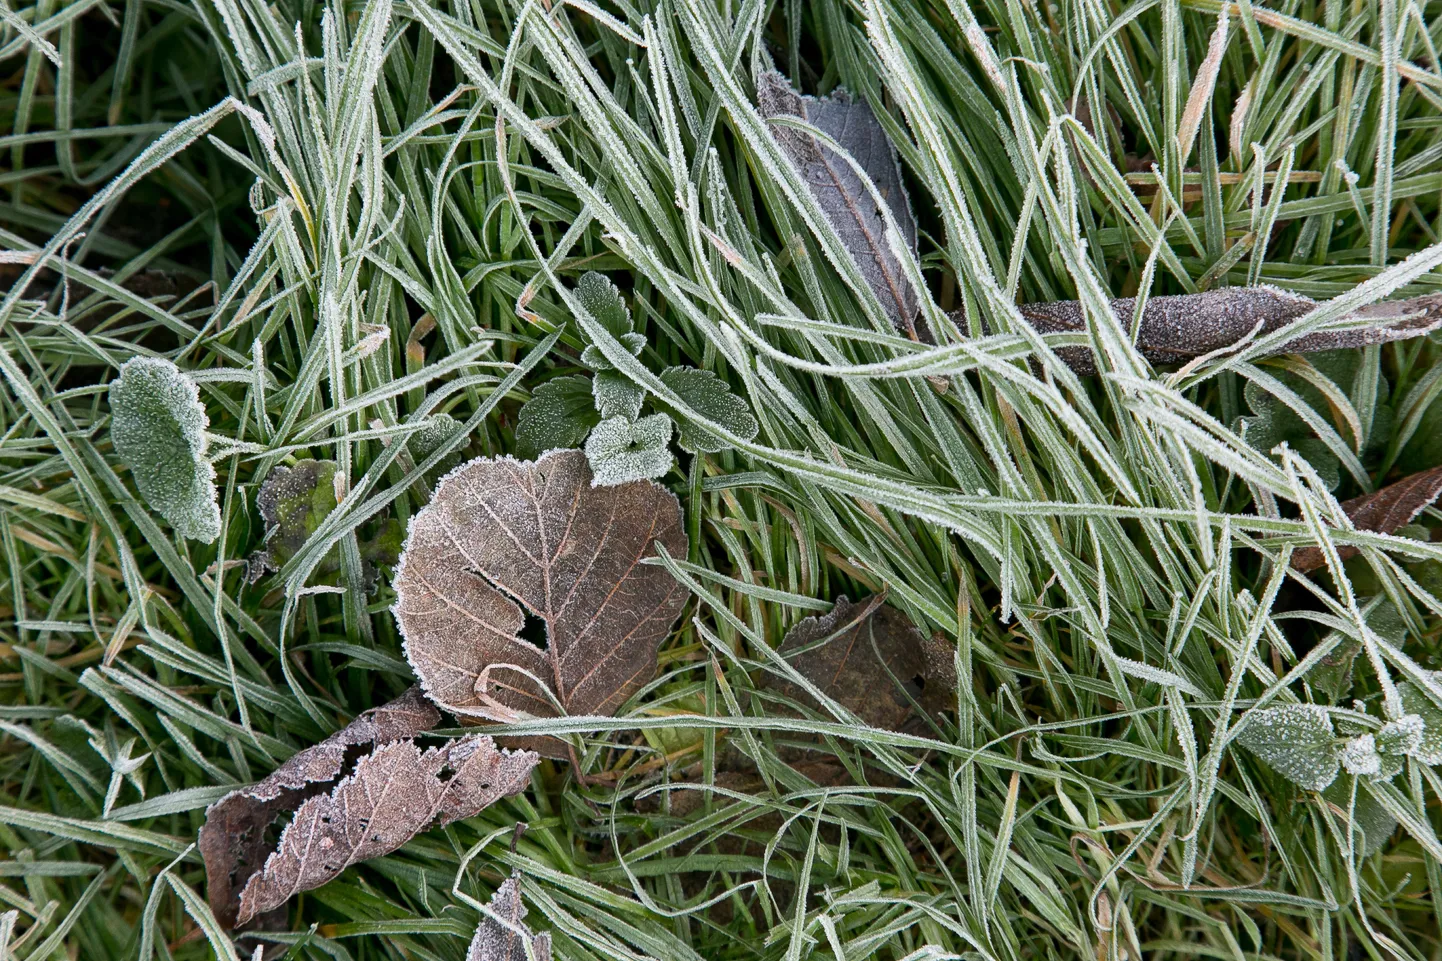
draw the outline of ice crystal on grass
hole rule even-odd
[[[219,535],[221,524],[214,469],[206,458],[208,418],[195,383],[169,360],[136,356],[122,366],[119,377],[110,385],[111,435],[116,452],[129,468],[142,497],[182,536],[209,544]]]
[[[440,448],[451,445],[461,432],[463,425],[448,414],[441,413],[432,415],[424,420],[421,427],[408,437],[406,447],[413,460],[419,464]],[[433,482],[460,463],[464,456],[458,447],[442,457],[438,463],[426,473],[427,479]]]

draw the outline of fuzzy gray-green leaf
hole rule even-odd
[[[523,457],[535,457],[551,449],[577,447],[600,419],[595,410],[590,381],[582,376],[567,376],[553,379],[535,388],[530,399],[521,408],[515,435],[517,454]]]
[[[136,356],[123,365],[119,377],[110,385],[111,435],[116,452],[129,467],[142,497],[184,537],[210,544],[219,535],[221,524],[214,469],[206,458],[208,418],[194,382],[168,360]]]
[[[613,486],[631,481],[660,477],[670,469],[673,459],[668,447],[672,432],[672,422],[666,414],[654,414],[631,423],[621,416],[603,421],[592,431],[585,444],[585,452],[594,475],[593,484],[597,486]]]
[[[660,376],[664,384],[682,398],[690,408],[733,434],[750,441],[758,433],[758,424],[745,400],[731,393],[727,382],[710,371],[691,367],[680,366],[668,368]],[[679,444],[688,451],[718,452],[731,446],[720,437],[689,419],[682,421]]]
[[[1293,704],[1255,710],[1238,740],[1276,771],[1304,788],[1321,791],[1337,777],[1340,763],[1339,748],[1330,717],[1326,709],[1318,705]]]

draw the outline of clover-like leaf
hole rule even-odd
[[[593,380],[592,389],[595,409],[603,421],[618,417],[630,421],[637,420],[646,392],[620,373],[612,370],[597,371]]]
[[[594,487],[586,457],[580,451],[555,451],[531,463],[508,458],[472,460],[443,479],[431,503],[412,518],[406,547],[394,581],[398,599],[393,609],[405,640],[405,653],[428,696],[453,713],[505,721],[525,716],[609,714],[654,675],[659,647],[685,602],[686,592],[664,568],[641,562],[654,554],[658,540],[671,554],[684,557],[687,547],[678,500],[658,485],[643,480],[611,487]],[[529,613],[547,626],[544,650],[519,635]]]
[[[232,792],[209,807],[198,840],[207,875],[207,895],[213,914],[227,930],[259,912],[253,911],[240,919],[240,892],[260,868],[271,847],[266,835],[266,828],[280,816],[296,809],[310,796],[339,780],[360,747],[410,738],[433,728],[442,716],[416,686],[395,700],[360,715],[342,730],[318,744],[295,754],[260,783]]]
[[[1409,754],[1423,764],[1432,765],[1442,764],[1442,710],[1427,694],[1408,681],[1398,683],[1397,688],[1404,710],[1409,715],[1419,717],[1422,723],[1421,735]],[[1435,682],[1442,683],[1442,672],[1433,672]]]
[[[600,419],[595,409],[590,381],[583,376],[567,376],[553,379],[535,388],[530,399],[521,408],[515,433],[516,448],[519,456],[533,458],[551,449],[578,447]]]
[[[916,706],[930,713],[948,706],[956,682],[952,646],[932,639],[917,629],[903,613],[872,596],[853,603],[842,595],[828,614],[805,618],[788,631],[777,651],[806,679],[869,726],[899,731]],[[795,702],[821,709],[803,688],[778,674],[766,673],[759,685]]]
[[[594,473],[593,485],[610,486],[663,476],[674,463],[669,447],[672,431],[672,420],[665,414],[654,414],[632,422],[620,417],[604,420],[594,428],[586,442],[584,451]]]
[[[520,872],[514,869],[511,876],[499,886],[489,902],[489,912],[479,925],[467,952],[465,961],[551,961],[551,942],[549,933],[534,934],[524,922],[527,912],[520,895]]]
[[[121,368],[119,377],[110,384],[111,433],[115,451],[130,469],[143,499],[183,537],[211,544],[219,535],[221,526],[214,469],[206,458],[208,418],[195,383],[171,362],[160,358],[132,357]]]
[[[473,816],[494,802],[525,790],[539,757],[535,752],[500,750],[489,736],[471,735],[425,750],[408,740],[386,743],[358,761],[352,774],[337,784],[329,794],[314,796],[301,805],[260,872],[252,875],[240,894],[239,922],[277,908],[296,893],[318,887],[337,877],[347,866],[392,852],[422,831]]]
[[[1342,766],[1349,773],[1355,775],[1377,775],[1381,770],[1381,757],[1378,753],[1374,735],[1370,734],[1363,734],[1348,739],[1342,744],[1339,755]]]
[[[781,124],[771,125],[772,136],[795,167],[893,324],[914,335],[919,299],[886,235],[886,222],[860,172],[828,145],[802,130]],[[852,100],[842,89],[825,98],[800,95],[779,72],[765,69],[756,79],[758,107],[763,118],[790,117],[804,120],[828,136],[853,158],[889,209],[901,233],[901,245],[914,256],[917,242],[916,224],[902,179],[895,148],[866,101]]]
[[[663,383],[682,398],[690,408],[734,434],[750,441],[758,432],[759,426],[746,401],[730,392],[729,385],[711,371],[685,366],[667,368],[660,376]],[[730,445],[715,434],[688,420],[682,420],[679,444],[690,452],[716,452],[727,449]]]
[[[1276,771],[1304,788],[1322,790],[1337,777],[1340,763],[1340,752],[1329,713],[1323,706],[1305,704],[1292,704],[1254,710],[1238,740]]]
[[[409,435],[406,444],[407,451],[415,462],[419,464],[439,449],[450,445],[461,433],[464,425],[447,413],[438,413],[426,418],[421,427]],[[435,467],[426,473],[427,480],[433,481],[461,463],[464,455],[457,449],[442,457]]]
[[[1342,503],[1342,508],[1357,530],[1390,534],[1411,521],[1442,494],[1442,466],[1404,478],[1372,493],[1354,498]],[[1319,547],[1306,547],[1293,552],[1291,566],[1300,571],[1309,571],[1324,566],[1325,558]],[[1359,548],[1341,545],[1336,551],[1342,560],[1359,554]]]

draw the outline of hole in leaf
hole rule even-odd
[[[548,632],[546,622],[540,617],[528,611],[525,614],[525,620],[519,636],[539,649],[546,650],[548,646]]]

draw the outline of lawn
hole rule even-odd
[[[1442,1],[1375,0],[41,0],[0,18],[0,959],[880,961],[1438,961],[1442,939]]]

